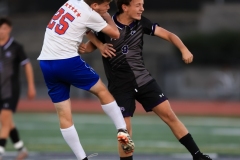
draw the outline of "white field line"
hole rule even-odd
[[[150,140],[152,141],[146,140],[139,140],[134,142],[138,148],[144,148],[148,147],[153,148],[170,148],[174,149],[175,148],[180,149],[184,147],[177,141],[176,142],[162,141],[156,141]],[[27,140],[28,144],[31,144],[31,142],[34,144],[38,143],[39,144],[65,144],[65,142],[61,137],[59,138],[47,138],[29,139]],[[226,148],[229,149],[233,149],[240,148],[240,144],[234,143],[227,143],[229,144],[223,143],[218,143],[214,144],[211,144],[203,145],[200,147],[205,148],[211,148],[216,150],[218,149],[222,149]],[[98,139],[97,142],[102,144],[103,146],[110,147],[114,147],[116,146],[116,142],[114,139],[108,140],[110,139]],[[90,139],[90,138],[88,139],[81,139],[82,143],[85,145],[89,145],[96,144],[96,140],[94,139]]]
[[[136,146],[141,147],[148,147],[165,148],[183,148],[183,147],[180,143],[176,142],[160,141],[136,141]],[[200,147],[205,148],[222,149],[226,148],[229,149],[233,149],[240,148],[240,144],[230,143],[231,144],[222,143],[219,143],[215,144],[211,144],[203,145]]]
[[[175,158],[188,159],[192,159],[192,156],[190,154],[186,153],[175,153],[177,154],[172,154],[171,157]],[[210,156],[211,158],[216,159],[218,158],[218,155],[215,153],[204,153]]]
[[[211,133],[214,135],[218,135],[229,136],[240,136],[240,128],[214,128],[216,129],[212,129]]]

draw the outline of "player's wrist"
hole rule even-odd
[[[107,21],[111,20],[111,17],[109,13],[107,12],[103,14],[102,17],[105,21]]]

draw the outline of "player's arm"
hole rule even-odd
[[[192,62],[193,60],[193,56],[192,54],[184,44],[178,36],[172,33],[161,27],[157,26],[156,26],[155,30],[154,35],[164,39],[172,43],[180,50],[182,54],[182,58],[185,63],[188,64]]]
[[[78,47],[78,53],[81,54],[90,53],[97,49],[97,47],[92,43],[91,42],[91,41],[86,42],[88,43],[82,43],[84,42],[80,43],[80,45]],[[91,38],[94,42],[94,40],[100,44],[102,42],[98,42],[96,37],[96,39],[93,37],[95,37],[91,30],[90,30],[86,32],[86,37],[90,40]]]
[[[89,41],[86,43],[82,43],[84,42],[80,43],[80,45],[78,47],[78,53],[81,54],[91,53],[92,52],[96,49],[98,49],[94,46],[96,45],[94,45]]]
[[[88,42],[84,44],[85,43],[81,43],[78,48],[78,52],[81,54],[93,52],[94,50],[98,48],[103,57],[110,57],[115,56],[115,49],[114,49],[112,44],[104,43],[103,43],[96,37],[94,33],[90,32],[89,31],[86,35],[89,40]]]
[[[120,33],[116,25],[112,19],[108,12],[107,12],[103,15],[102,16],[105,21],[106,21],[108,25],[106,27],[101,30],[101,32],[105,33],[105,34],[114,39],[118,39],[120,37]]]
[[[28,97],[29,99],[33,99],[35,97],[36,93],[34,82],[34,76],[32,66],[30,62],[28,62],[24,65],[25,75],[26,73],[26,78],[28,85]]]

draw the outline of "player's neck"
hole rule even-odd
[[[1,46],[5,45],[8,41],[10,37],[5,37],[7,38],[0,38],[0,46]]]
[[[131,18],[131,17],[124,13],[122,13],[117,16],[117,20],[122,24],[127,25],[129,25],[135,20]]]

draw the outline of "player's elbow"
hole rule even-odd
[[[107,35],[113,39],[119,39],[120,35],[120,33],[117,27],[112,27],[108,25],[108,26],[103,29],[102,32]]]
[[[111,38],[115,39],[119,39],[120,35],[119,31],[118,31],[112,35]]]
[[[112,39],[119,39],[120,35],[120,33],[118,29],[114,29],[116,30],[112,30],[109,35]]]

